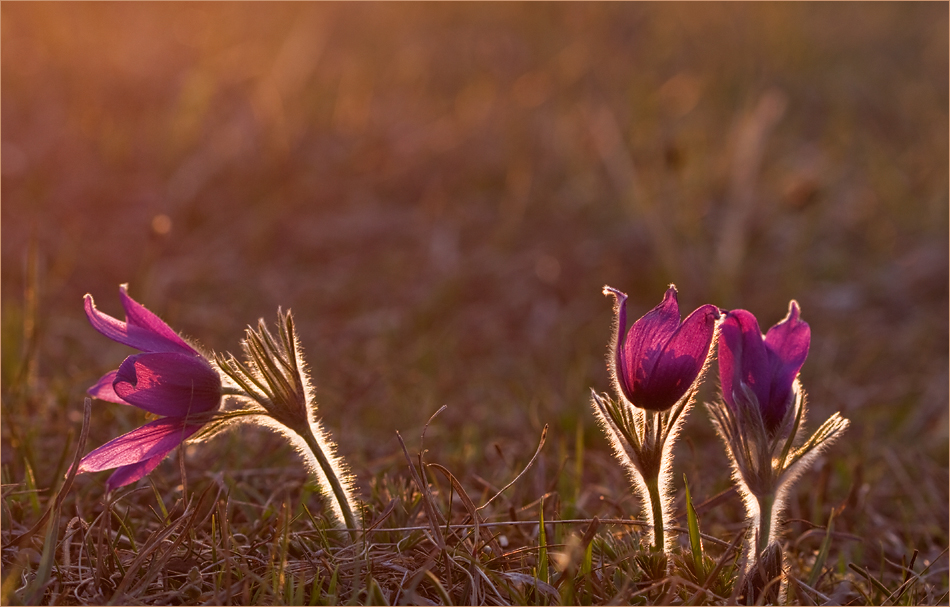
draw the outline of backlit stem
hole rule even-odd
[[[770,493],[758,497],[759,509],[758,541],[755,558],[758,558],[764,551],[768,547],[772,530],[772,521],[775,502],[775,495]]]
[[[315,457],[332,489],[334,496],[338,503],[346,526],[350,531],[351,536],[355,542],[357,525],[355,517],[342,484],[329,460],[319,444],[311,429],[308,426],[297,430],[306,442]]]
[[[654,535],[654,547],[661,551],[664,551],[664,532],[663,509],[659,488],[659,478],[645,479],[649,495],[649,498],[652,510]]]

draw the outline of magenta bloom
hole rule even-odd
[[[77,472],[91,472],[117,468],[107,482],[108,491],[126,485],[142,478],[157,466],[172,450],[202,427],[204,423],[197,415],[215,410],[219,405],[222,394],[221,379],[210,363],[157,316],[128,296],[126,284],[120,287],[120,296],[126,315],[126,323],[97,311],[91,295],[87,294],[84,299],[86,315],[95,329],[111,339],[142,351],[125,359],[118,369],[103,376],[88,392],[93,397],[115,403],[132,405],[162,417],[111,441],[88,454],[81,461]]]
[[[781,424],[794,398],[793,384],[807,356],[810,343],[810,326],[800,319],[800,309],[796,301],[791,300],[787,317],[774,326],[763,337],[755,316],[746,310],[734,310],[727,313],[721,328],[718,357],[722,391],[725,403],[736,412],[736,395],[741,393],[741,384],[745,384],[757,400],[767,431],[772,434]]]
[[[617,313],[617,329],[614,359],[616,379],[623,394],[630,403],[644,409],[659,411],[669,409],[681,399],[695,382],[706,363],[717,320],[720,315],[717,306],[707,304],[698,308],[681,323],[676,288],[671,285],[660,304],[637,321],[627,331],[625,304],[628,295],[606,286],[603,293],[616,297]]]

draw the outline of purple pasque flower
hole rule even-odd
[[[720,331],[718,356],[720,377],[723,397],[727,405],[735,411],[737,394],[751,394],[755,396],[767,431],[772,435],[780,427],[794,399],[793,384],[807,356],[810,343],[810,326],[800,319],[800,310],[798,302],[791,300],[787,317],[774,326],[763,337],[755,316],[746,310],[734,310],[727,312]]]
[[[693,385],[704,368],[720,314],[716,306],[708,304],[699,307],[681,322],[675,286],[671,285],[666,292],[662,302],[627,329],[625,303],[628,295],[610,287],[604,287],[604,294],[614,295],[616,302],[617,326],[613,356],[614,373],[620,390],[629,402],[640,408],[657,411],[669,409],[681,399]]]
[[[127,295],[127,285],[120,285],[120,296],[127,320],[122,322],[97,310],[91,295],[87,294],[84,299],[86,315],[95,329],[111,339],[142,351],[125,359],[117,370],[109,372],[87,391],[91,396],[114,403],[131,405],[162,417],[115,439],[96,449],[82,459],[77,472],[91,472],[117,468],[107,482],[108,491],[126,485],[142,478],[157,466],[170,452],[205,425],[200,415],[216,410],[221,402],[222,386],[220,376],[206,359],[153,313]]]

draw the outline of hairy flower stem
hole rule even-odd
[[[298,433],[304,439],[317,461],[333,491],[334,496],[338,503],[346,526],[349,530],[351,536],[355,542],[357,525],[355,516],[349,505],[346,493],[341,482],[326,455],[320,446],[310,427],[296,429]]]
[[[650,503],[652,508],[654,545],[658,551],[663,551],[665,546],[664,541],[663,503],[660,494],[658,478],[653,478],[645,481],[648,490]]]
[[[332,508],[334,522],[347,528],[354,542],[359,530],[354,512],[356,502],[350,494],[349,478],[343,461],[334,453],[335,445],[316,420],[316,404],[311,384],[290,312],[279,311],[276,335],[267,328],[263,320],[259,321],[257,329],[249,326],[242,344],[246,359],[243,363],[230,354],[217,356],[215,362],[219,368],[234,384],[228,393],[250,401],[261,408],[254,412],[272,420],[264,423],[278,430],[297,435],[311,452],[319,468],[314,467],[313,471],[321,487],[322,498],[336,501],[337,508]],[[304,451],[298,440],[291,438],[297,447]],[[313,461],[305,458],[310,467]]]
[[[758,497],[759,513],[758,530],[758,540],[755,557],[757,560],[769,545],[772,528],[772,523],[773,513],[775,509],[775,494],[769,493]]]

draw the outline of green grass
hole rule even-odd
[[[946,4],[570,5],[106,5],[4,3],[0,8],[0,52],[3,149],[0,327],[2,603],[344,604],[417,603],[491,604],[724,603],[736,589],[735,554],[745,524],[723,450],[701,406],[685,422],[674,463],[677,548],[662,576],[640,543],[639,505],[590,413],[589,389],[608,390],[605,357],[612,317],[604,283],[627,291],[633,318],[655,305],[669,282],[677,283],[684,314],[705,303],[749,309],[768,327],[797,299],[814,337],[801,377],[810,405],[809,429],[839,410],[853,426],[792,489],[782,535],[791,603],[948,604],[948,485],[948,48]],[[134,297],[211,351],[236,351],[244,326],[290,307],[316,385],[319,413],[356,477],[369,532],[354,545],[330,527],[317,491],[284,439],[249,425],[173,454],[146,479],[105,500],[105,473],[82,475],[56,500],[81,436],[84,390],[131,352],[95,333],[82,315],[82,295],[91,291],[102,311],[118,314],[117,286],[124,281]],[[144,413],[94,401],[85,452],[144,423]],[[691,542],[684,474],[703,542]],[[517,477],[517,481],[481,511],[476,535],[471,513]],[[717,396],[714,365],[699,400]],[[525,470],[547,425],[547,437],[536,460]],[[395,431],[418,471],[414,479]]]

